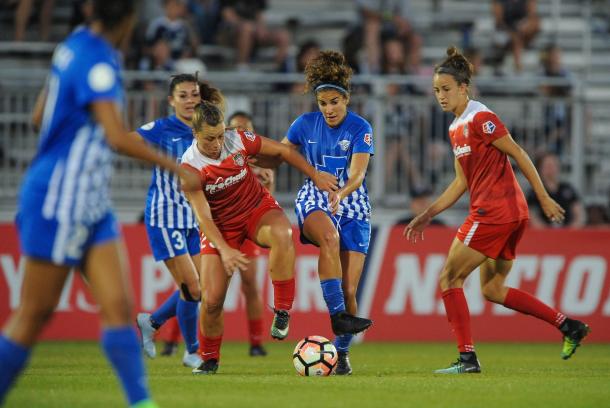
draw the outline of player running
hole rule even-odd
[[[527,154],[514,140],[498,116],[480,102],[469,99],[468,92],[472,74],[472,64],[453,47],[447,49],[448,57],[434,69],[433,87],[436,99],[444,111],[453,113],[456,117],[449,129],[449,136],[455,157],[456,178],[434,203],[405,228],[404,235],[413,243],[423,239],[423,231],[433,217],[451,206],[468,190],[470,194],[470,214],[459,229],[450,250],[439,280],[448,320],[457,339],[459,354],[458,361],[447,368],[434,371],[443,374],[480,373],[481,368],[476,355],[470,327],[470,316],[463,288],[464,280],[479,266],[482,293],[487,300],[543,320],[559,329],[564,337],[562,359],[570,358],[590,330],[586,324],[569,318],[526,292],[505,286],[505,280],[511,269],[517,246],[528,223],[528,207],[523,193],[514,175],[508,156],[514,160],[531,185],[546,216],[552,221],[559,222],[564,218],[564,211],[547,193],[533,164]]]

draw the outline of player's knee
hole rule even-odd
[[[206,315],[213,317],[215,317],[219,316],[222,312],[223,307],[223,303],[219,301],[215,301],[211,299],[207,301],[206,302]]]
[[[495,303],[503,303],[503,294],[501,288],[497,287],[497,285],[488,284],[481,287],[484,298],[488,301]]]
[[[252,280],[242,280],[241,289],[242,292],[246,298],[248,298],[252,296],[257,296],[257,287],[256,283]]]
[[[199,302],[201,299],[201,291],[199,285],[196,283],[187,284],[183,283],[180,286],[181,290],[184,300],[191,302]]]
[[[445,290],[453,288],[460,287],[463,285],[463,280],[458,270],[447,265],[441,274],[439,281],[441,290]]]
[[[131,298],[126,296],[116,296],[111,299],[107,299],[102,302],[101,314],[102,320],[109,324],[115,325],[116,324],[125,324],[131,322],[131,313],[133,309],[133,302]]]
[[[324,232],[321,238],[320,242],[320,246],[321,254],[325,252],[330,254],[334,254],[339,251],[339,236],[337,232],[333,230],[333,231]]]
[[[272,229],[271,234],[272,232],[273,241],[274,245],[285,250],[289,250],[294,247],[292,236],[292,229],[289,225],[285,227],[283,226],[281,227],[276,227]]]

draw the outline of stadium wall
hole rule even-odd
[[[455,228],[433,227],[426,231],[425,240],[414,245],[406,242],[401,236],[402,228],[376,224],[373,229],[372,243],[359,290],[359,314],[371,317],[375,322],[373,328],[366,332],[364,340],[387,341],[446,341],[452,339],[445,315],[437,282],[450,244],[455,234]],[[589,341],[610,342],[610,230],[530,230],[526,233],[519,247],[518,257],[508,279],[509,285],[526,290],[570,316],[586,321],[593,329]],[[474,273],[467,282],[465,290],[472,316],[473,332],[476,341],[555,341],[560,334],[547,324],[485,301],[480,294],[478,273]],[[297,244],[296,284],[297,288],[290,337],[294,339],[313,334],[331,336],[330,326],[317,277],[317,249]],[[162,264],[156,263],[150,254],[143,225],[124,225],[123,231],[129,254],[132,282],[138,311],[153,310],[170,294],[174,287],[171,277]],[[43,334],[43,339],[64,340],[96,339],[99,333],[98,309],[79,274],[71,274],[61,298],[55,316]],[[9,312],[19,304],[23,270],[20,266],[17,234],[12,224],[0,224],[0,324],[5,321]],[[246,340],[247,334],[243,297],[240,293],[239,276],[235,276],[230,286],[225,305],[225,340]],[[266,305],[272,305],[272,286],[264,271],[258,277]],[[256,260],[261,271],[266,269],[267,257],[263,255]],[[269,308],[265,315],[266,324],[271,324],[272,314]]]

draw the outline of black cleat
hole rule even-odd
[[[462,374],[481,373],[481,367],[478,361],[475,358],[474,362],[466,362],[458,358],[458,360],[450,366],[448,368],[440,369],[434,371],[435,374]]]
[[[195,368],[192,370],[192,374],[197,375],[208,375],[215,374],[219,367],[219,364],[217,359],[211,359],[209,360],[203,361],[201,365],[199,367]]]
[[[165,342],[163,349],[160,354],[162,356],[170,356],[174,355],[177,351],[178,347],[178,344],[173,342]]]
[[[352,370],[349,358],[348,352],[338,352],[338,358],[337,365],[334,372],[335,375],[350,375],[352,374]]]
[[[261,356],[265,356],[267,355],[267,351],[265,349],[262,345],[252,345],[250,346],[249,355],[252,357]]]
[[[564,335],[561,355],[562,359],[567,360],[574,354],[582,341],[591,331],[588,325],[580,321],[567,318],[565,323],[560,330],[562,331]]]
[[[331,321],[332,329],[335,335],[351,334],[355,334],[363,331],[367,329],[372,325],[373,321],[369,319],[357,317],[347,313],[348,312],[343,311],[331,316]]]
[[[288,335],[289,328],[289,324],[290,316],[287,310],[276,309],[278,310],[274,310],[275,314],[272,324],[271,329],[271,337],[275,339],[282,340]]]

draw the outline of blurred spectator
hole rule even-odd
[[[404,49],[407,71],[412,71],[411,67],[419,66],[421,42],[421,38],[413,29],[410,22],[411,14],[408,0],[356,0],[362,22],[362,26],[357,27],[349,33],[344,42],[345,55],[350,63],[357,72],[366,73],[380,73],[382,69],[382,48],[383,40],[390,37],[397,37]],[[357,55],[363,46],[365,59],[361,61]]]
[[[93,0],[74,0],[72,3],[72,12],[70,20],[70,29],[72,30],[76,27],[82,24],[87,24],[91,19],[93,15]]]
[[[216,40],[218,28],[221,19],[220,14],[220,7],[219,0],[188,0],[188,10],[192,17],[200,39],[203,44],[214,44]]]
[[[502,51],[500,62],[503,58],[505,49],[511,49],[514,60],[515,73],[522,73],[522,52],[524,47],[528,47],[531,42],[540,30],[540,21],[537,11],[537,4],[536,0],[493,0],[492,8],[495,21],[496,31],[494,35],[494,46]]]
[[[294,58],[288,58],[286,63],[283,68],[282,72],[293,73],[304,73],[307,63],[316,56],[321,50],[320,44],[314,39],[308,39],[300,45],[298,52]],[[295,94],[302,94],[305,89],[305,82],[290,83],[288,89],[284,86],[281,87],[282,90],[286,90]]]
[[[568,141],[569,132],[571,127],[570,118],[569,105],[563,98],[569,97],[571,92],[571,86],[569,83],[564,85],[558,84],[543,85],[540,90],[541,94],[550,99],[545,103],[544,112],[544,122],[545,150],[553,152],[557,154],[561,154],[564,146]],[[540,57],[540,61],[542,68],[542,75],[551,78],[562,78],[567,80],[571,77],[567,69],[563,66],[561,56],[561,50],[557,44],[550,44],[542,50]]]
[[[175,61],[172,57],[172,51],[169,44],[166,39],[162,37],[158,37],[148,48],[148,53],[140,60],[139,69],[143,71],[159,71],[170,72],[174,70]]]
[[[186,13],[186,0],[163,0],[164,14],[152,20],[149,24],[146,31],[146,37],[147,49],[145,53],[148,57],[152,58],[153,46],[158,43],[158,39],[163,39],[170,47],[171,58],[175,61],[182,58],[187,58],[195,56],[198,43],[197,36],[188,23],[184,20]]]
[[[430,188],[422,188],[411,192],[411,199],[409,203],[409,215],[406,217],[400,219],[394,224],[399,225],[406,225],[410,223],[416,216],[420,214],[424,211],[432,204],[433,192]],[[445,222],[437,218],[433,218],[430,223],[430,225],[446,225]]]
[[[587,226],[596,227],[610,227],[610,207],[599,204],[595,204],[593,205],[587,206],[586,210],[587,216]]]
[[[22,41],[26,40],[26,29],[31,16],[32,8],[34,4],[34,0],[19,0],[15,12],[15,24],[14,41]],[[41,0],[36,2],[42,4],[38,7],[39,29],[39,41],[49,41],[51,26],[52,13],[55,2],[55,0]]]
[[[476,77],[480,75],[483,65],[483,57],[481,52],[479,48],[474,47],[470,47],[465,49],[463,54],[472,65],[473,67],[473,76],[475,79],[470,85],[470,94],[473,99],[477,99],[481,94],[480,89],[476,82]]]
[[[222,19],[219,36],[222,38],[218,41],[235,46],[237,50],[237,71],[244,71],[248,69],[248,65],[256,46],[273,45],[278,49],[274,59],[279,68],[284,63],[287,57],[291,39],[288,30],[284,28],[269,28],[264,19],[264,12],[268,3],[264,0],[220,0],[220,11]]]
[[[585,223],[585,211],[575,188],[568,183],[560,181],[560,165],[559,158],[554,153],[545,153],[539,157],[536,164],[542,181],[546,189],[551,197],[565,209],[565,220],[560,224],[552,223],[544,214],[534,192],[530,191],[527,196],[527,201],[530,208],[530,224],[536,228],[553,226],[556,227],[582,227]]]

